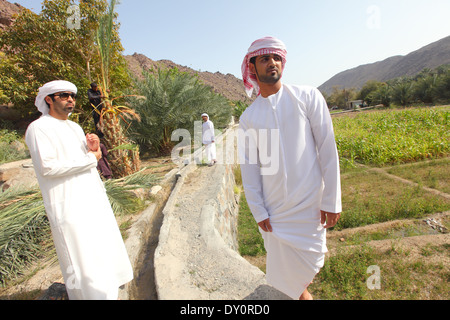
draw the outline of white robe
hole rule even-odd
[[[318,90],[312,87],[283,85],[279,92],[266,98],[259,96],[240,118],[239,143],[239,152],[243,183],[247,201],[254,217],[258,223],[268,218],[273,228],[273,233],[262,232],[267,253],[267,281],[275,287],[295,299],[299,297],[323,265],[324,255],[327,251],[326,242],[326,231],[320,221],[320,210],[335,213],[341,213],[341,196],[339,162],[331,118],[325,100]],[[267,133],[264,129],[271,129]]]
[[[208,161],[211,161],[216,159],[216,148],[214,140],[215,142],[215,135],[213,122],[208,119],[207,121],[202,124],[202,141],[204,145],[205,143],[205,150]]]
[[[29,148],[49,220],[58,258],[70,300],[90,300],[117,299],[119,287],[133,279],[132,267],[121,235],[104,187],[97,170],[97,161],[94,155],[88,151],[85,135],[79,125],[69,120],[58,120],[48,114],[30,124],[26,133],[26,142]]]

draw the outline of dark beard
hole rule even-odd
[[[280,74],[277,69],[277,73],[274,75],[268,75],[266,74],[261,76],[255,68],[257,77],[260,82],[263,83],[270,84],[274,84],[278,82],[281,78],[281,74]]]

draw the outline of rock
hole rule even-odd
[[[162,190],[162,187],[160,186],[155,186],[151,188],[150,193],[151,195],[155,195],[160,191]]]
[[[28,187],[33,187],[38,185],[36,175],[34,169],[32,165],[31,159],[24,160],[8,163],[0,165],[0,187],[2,191],[14,186],[18,186],[22,185]]]
[[[14,15],[19,13],[24,7],[16,3],[11,3],[5,0],[0,0],[0,30],[5,29],[12,24],[13,24],[14,20],[15,20]]]
[[[423,220],[427,225],[433,229],[438,231],[442,233],[446,233],[448,231],[446,227],[439,221],[434,218],[428,218],[424,220]]]
[[[41,297],[37,300],[69,300],[66,290],[66,288],[64,284],[60,283],[53,283],[49,288],[42,297]]]

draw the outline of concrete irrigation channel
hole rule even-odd
[[[250,299],[254,300],[287,299],[284,295],[266,284],[264,273],[239,255],[237,248],[237,232],[238,196],[234,191],[235,184],[233,171],[236,161],[225,161],[225,158],[235,154],[236,126],[232,126],[216,139],[219,163],[211,167],[199,165],[194,161],[170,172],[165,179],[163,190],[171,192],[165,201],[156,202],[146,210],[132,227],[126,243],[129,254],[135,268],[135,280],[121,289],[120,299],[143,300],[151,299],[166,300],[237,300]],[[194,158],[201,158],[201,154],[196,154]]]

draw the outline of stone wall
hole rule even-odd
[[[239,200],[238,195],[236,195],[234,191],[235,187],[234,166],[226,164],[223,179],[219,185],[219,191],[215,200],[215,227],[227,245],[234,250],[238,251],[237,232],[237,220],[239,208]]]
[[[236,187],[234,172],[237,166],[237,164],[231,161],[226,161],[226,156],[235,153],[235,132],[236,126],[232,126],[217,138],[216,142],[218,151],[217,156],[220,165],[225,166],[220,180],[216,181],[218,187],[216,195],[213,199],[215,204],[215,228],[228,246],[232,249],[238,251],[237,232],[237,221],[239,209],[239,195],[235,193],[235,185]]]

